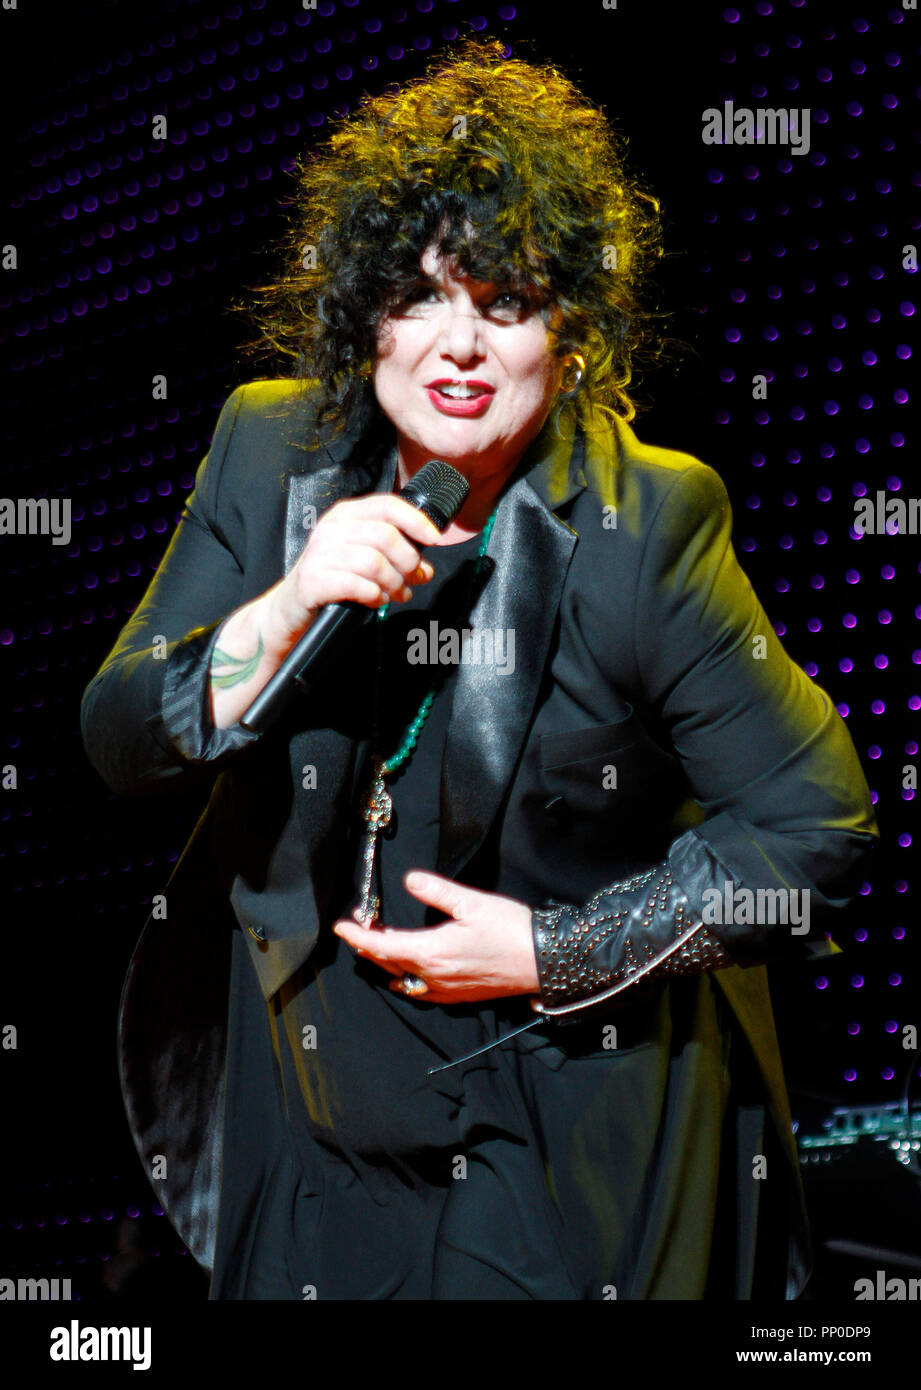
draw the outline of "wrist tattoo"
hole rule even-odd
[[[216,646],[213,652],[211,662],[211,685],[221,690],[247,682],[254,676],[264,653],[264,648],[261,633],[259,633],[257,651],[248,658],[233,656],[222,651]],[[217,674],[216,668],[228,667],[225,673]]]

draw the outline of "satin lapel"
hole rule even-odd
[[[308,539],[308,531],[323,511],[337,501],[352,494],[359,495],[370,483],[369,473],[359,469],[350,470],[347,466],[349,454],[357,449],[360,440],[354,435],[348,435],[323,448],[323,455],[332,460],[328,465],[308,471],[290,474],[287,480],[288,498],[286,508],[284,570],[286,575],[290,571]],[[373,491],[391,491],[395,476],[396,458],[394,451],[384,464]],[[376,471],[372,462],[368,465],[372,472]]]
[[[308,539],[309,529],[323,510],[349,492],[347,477],[344,469],[338,464],[332,464],[313,472],[293,475],[288,478],[288,495],[286,514],[284,566],[285,575],[290,571]]]
[[[510,634],[514,637],[514,660],[505,672],[497,661],[459,665],[443,762],[440,795],[441,828],[436,873],[455,878],[479,847],[495,817],[512,776],[532,715],[546,664],[567,572],[579,536],[550,510],[568,500],[586,484],[582,470],[583,435],[577,435],[574,449],[571,422],[562,439],[551,436],[541,461],[531,466],[502,496],[487,551],[492,570],[472,610],[469,626],[492,634],[492,651],[511,656]],[[506,646],[498,648],[499,635]]]
[[[287,496],[284,555],[284,572],[289,572],[308,539],[308,532],[323,511],[341,498],[371,490],[390,490],[395,475],[396,459],[392,446],[393,428],[374,416],[368,399],[360,406],[355,427],[331,440],[320,440],[312,454],[312,461],[323,460],[319,467],[308,463],[286,476]],[[391,451],[390,461],[384,461],[384,453],[388,447]]]

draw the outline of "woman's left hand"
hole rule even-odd
[[[412,871],[404,876],[404,885],[415,898],[446,913],[449,919],[436,926],[406,930],[378,924],[368,928],[356,918],[337,920],[332,930],[362,955],[397,977],[407,973],[424,980],[428,992],[416,996],[420,1002],[445,1004],[474,1002],[496,997],[539,992],[539,979],[531,923],[531,908],[518,900],[475,889],[430,872]],[[396,991],[397,980],[389,988]]]

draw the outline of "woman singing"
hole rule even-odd
[[[429,77],[365,103],[301,169],[287,274],[264,294],[259,313],[269,343],[298,363],[292,379],[258,380],[231,393],[161,568],[82,700],[85,747],[100,775],[120,795],[166,789],[174,779],[213,783],[209,805],[135,951],[121,1006],[119,1063],[136,1146],[174,1225],[211,1276],[211,1299],[795,1299],[809,1276],[810,1254],[796,1150],[770,1003],[765,964],[794,965],[853,894],[877,830],[856,752],[831,700],[786,654],[733,552],[728,494],[717,473],[691,455],[642,444],[632,429],[631,363],[652,338],[641,282],[660,245],[656,203],[632,183],[607,120],[555,69],[504,59],[499,44],[473,44]],[[328,603],[364,604],[371,616],[331,649],[278,721],[261,733],[245,725],[246,710]],[[470,484],[465,502],[443,533],[398,493],[431,458],[450,463]]]

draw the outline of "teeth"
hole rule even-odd
[[[443,385],[438,388],[440,393],[457,399],[462,399],[474,397],[483,394],[480,388],[470,386],[466,384],[461,384],[455,385]]]

